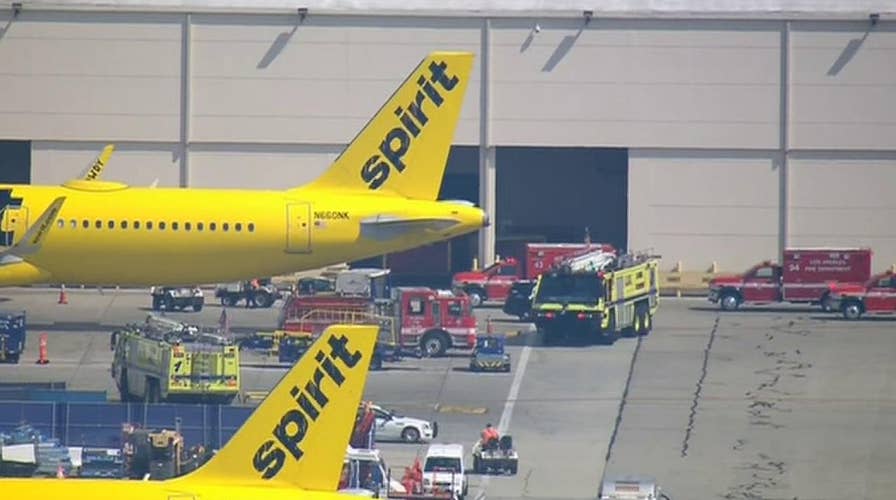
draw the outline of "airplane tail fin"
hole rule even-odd
[[[435,200],[439,193],[450,147],[452,143],[472,69],[473,54],[464,52],[433,52],[424,58],[324,174],[312,182],[311,186],[327,189],[354,189],[424,200]]]
[[[92,163],[85,168],[80,174],[78,179],[89,180],[94,180],[98,179],[108,162],[115,148],[114,144],[108,144],[103,149],[99,155],[94,159]]]
[[[378,332],[378,326],[352,325],[335,325],[328,327],[278,383],[223,448],[204,465],[178,480],[216,483],[277,483],[281,486],[322,491],[336,491],[346,450],[362,396]]]

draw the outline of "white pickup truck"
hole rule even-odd
[[[432,444],[428,448],[423,467],[423,490],[424,494],[442,493],[449,492],[458,500],[463,500],[468,492],[468,485],[465,470],[463,444]]]

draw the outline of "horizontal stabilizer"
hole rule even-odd
[[[399,238],[409,233],[430,232],[440,232],[451,228],[460,223],[456,220],[443,218],[417,218],[413,219],[401,218],[390,216],[381,215],[367,219],[361,221],[361,236],[370,240],[381,241]]]

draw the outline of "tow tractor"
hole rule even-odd
[[[152,309],[156,311],[164,309],[168,311],[179,310],[183,310],[190,307],[196,312],[202,311],[204,303],[204,295],[202,290],[198,287],[151,287]]]
[[[472,451],[474,472],[481,474],[492,473],[502,473],[506,472],[512,475],[517,474],[519,456],[513,445],[512,437],[509,435],[505,435],[496,440],[492,439],[484,445],[479,441],[476,442]]]
[[[486,336],[478,337],[476,346],[472,352],[469,369],[474,372],[487,371],[498,371],[509,372],[511,368],[511,358],[509,354],[505,352],[505,338],[502,336],[492,336]]]

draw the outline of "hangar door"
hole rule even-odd
[[[582,242],[587,228],[592,242],[610,243],[623,250],[627,245],[628,193],[628,150],[624,148],[508,147],[497,147],[496,152],[496,253],[503,255],[517,255],[524,242]]]
[[[0,140],[0,183],[17,184],[30,184],[31,180],[31,145],[30,141],[14,141]]]

